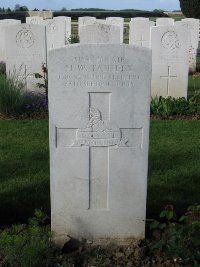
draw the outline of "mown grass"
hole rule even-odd
[[[41,208],[50,215],[49,162],[48,137],[48,121],[44,120],[38,121],[11,121],[0,121],[0,221],[0,225],[7,223],[22,222],[34,214],[34,208]],[[180,213],[184,211],[187,206],[196,202],[200,202],[200,140],[199,136],[200,128],[200,122],[196,121],[151,121],[150,143],[149,164],[148,197],[147,213],[149,218],[156,217],[162,209],[165,204],[173,204]]]
[[[34,121],[0,121],[0,224],[19,221],[22,221],[33,215],[35,207],[42,208],[48,213],[50,208],[49,199],[49,162],[48,139],[48,121]]]
[[[147,210],[148,217],[155,217],[165,204],[173,204],[179,213],[183,213],[186,207],[194,203],[200,202],[200,140],[199,136],[200,130],[200,121],[152,121],[151,124],[150,143],[149,164],[149,174]]]

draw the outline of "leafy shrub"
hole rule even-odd
[[[153,250],[159,250],[165,252],[169,256],[185,264],[192,264],[192,266],[198,267],[200,263],[200,205],[196,204],[189,207],[186,214],[177,220],[177,216],[172,205],[167,205],[163,211],[161,212],[160,217],[163,221],[159,222],[155,221],[151,223],[150,228],[151,230],[160,232],[159,240],[156,239],[152,247]]]
[[[45,90],[46,98],[48,98],[48,71],[47,67],[45,63],[42,64],[42,69],[43,75],[42,75],[39,73],[35,73],[35,78],[38,79],[43,79],[43,80],[42,84],[41,82],[38,82],[36,85],[40,88],[44,88]]]
[[[10,228],[0,232],[0,256],[4,258],[5,266],[12,267],[34,267],[51,266],[47,264],[54,262],[53,261],[55,249],[52,240],[52,235],[49,228],[45,225],[46,215],[39,210],[35,210],[35,217],[30,220],[27,226],[21,225],[15,225]]]
[[[22,93],[24,89],[24,84],[23,80],[18,79],[18,76],[15,72],[14,74],[7,76],[4,74],[0,74],[0,113],[7,115],[13,115],[21,112],[24,104],[24,99]]]
[[[93,16],[99,19],[104,19],[107,17],[121,17],[125,18],[140,17],[169,17],[164,12],[160,11],[146,11],[130,9],[124,10],[119,10],[115,11],[109,10],[103,11],[99,10],[95,10],[75,9],[77,10],[61,11],[54,11],[53,14],[54,17],[61,16],[68,16],[72,18],[72,20],[76,20],[80,17],[87,16]]]
[[[154,115],[161,117],[167,117],[175,115],[199,115],[200,113],[200,93],[198,93],[188,100],[184,98],[178,98],[178,99],[170,97],[167,98],[159,97],[152,98],[151,103],[151,114]]]
[[[6,65],[4,61],[0,61],[0,73],[1,75],[6,73]]]
[[[186,17],[193,18],[199,18],[200,16],[200,0],[179,0],[180,2],[181,9],[183,13]]]
[[[23,95],[24,99],[24,112],[27,113],[39,112],[48,111],[48,100],[46,96],[46,94],[30,92],[28,90],[26,93],[25,91]]]
[[[70,44],[79,43],[80,42],[79,37],[78,35],[71,35],[68,39],[68,41]]]

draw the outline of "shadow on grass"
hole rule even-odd
[[[48,138],[48,121],[32,121],[24,123],[18,121],[0,122],[0,192],[0,225],[26,221],[34,212],[35,208],[41,208],[50,215],[49,161]],[[200,189],[200,140],[199,136],[200,130],[200,122],[196,121],[151,121],[150,143],[149,164],[148,187],[147,218],[156,218],[165,205],[172,203],[179,214],[185,211],[186,207],[200,201],[199,195]]]

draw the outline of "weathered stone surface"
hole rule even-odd
[[[175,20],[171,18],[157,18],[156,21],[156,26],[173,26],[175,22]]]
[[[43,25],[47,26],[46,27],[47,48],[47,51],[64,46],[66,43],[66,25],[65,21],[61,20],[48,19],[43,21]]]
[[[96,18],[94,17],[84,16],[86,17],[79,17],[78,20],[78,32],[80,35],[80,28],[83,26],[89,25],[94,23],[96,20]]]
[[[149,21],[149,18],[143,17],[135,17],[130,19],[132,20],[130,21],[134,21],[143,20]]]
[[[14,25],[20,25],[21,23],[21,21],[20,20],[10,19],[6,19],[4,20],[0,20],[0,61],[4,61],[5,63],[6,57],[6,52],[5,39],[5,35],[6,27]]]
[[[28,11],[28,13],[30,17],[35,16],[43,17],[45,19],[52,19],[53,15],[53,12],[51,11]]]
[[[36,85],[38,81],[35,77],[34,73],[42,73],[42,64],[46,62],[46,34],[45,27],[41,25],[26,24],[22,24],[18,26],[11,26],[6,29],[6,68],[7,74],[17,76],[19,80],[23,80],[26,84],[26,89],[33,91],[39,90]]]
[[[109,24],[117,26],[121,27],[120,28],[120,34],[121,38],[120,36],[121,43],[123,43],[123,39],[124,33],[123,35],[124,31],[124,18],[118,17],[110,17],[106,18],[106,20]]]
[[[84,26],[80,28],[80,33],[79,35],[80,39],[80,43],[87,44],[91,43],[90,44],[94,43],[99,44],[97,43],[112,44],[120,44],[121,40],[121,31],[119,26],[116,26],[105,23],[107,22],[103,23],[96,22],[92,24]]]
[[[135,238],[144,237],[145,227],[147,177],[149,130],[149,116],[151,69],[151,53],[149,49],[142,48],[120,44],[77,44],[50,51],[48,59],[49,63],[49,95],[50,131],[51,195],[52,229],[58,238],[67,235],[73,238],[85,238],[89,240],[110,239],[114,241],[135,237]]]
[[[156,26],[151,29],[151,38],[152,42],[151,46],[152,50],[152,63],[153,67],[152,72],[152,96],[161,96],[166,97],[170,96],[175,97],[187,97],[188,75],[189,64],[188,63],[189,32],[181,27],[173,26],[162,26],[160,27]]]
[[[65,35],[66,37],[65,36],[66,40],[66,44],[67,44],[70,42],[68,41],[71,35],[71,17],[59,16],[57,17],[55,17],[54,20],[57,21],[64,21],[66,26],[66,31]]]
[[[26,23],[29,24],[42,24],[43,22],[43,17],[35,16],[31,17],[26,17]]]
[[[141,47],[145,47],[150,48],[151,44],[150,37],[150,28],[154,26],[154,22],[144,19],[141,18],[137,19],[131,20],[130,24],[129,37],[129,44],[136,45]]]
[[[199,41],[199,20],[197,19],[188,18],[177,22],[176,23],[177,26],[180,26],[189,31],[190,35],[189,54],[189,66],[190,72],[195,72],[196,70],[196,60],[197,52]]]

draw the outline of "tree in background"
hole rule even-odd
[[[26,7],[28,6],[22,6],[18,4],[16,4],[14,10],[17,11],[28,11],[30,10]]]
[[[179,0],[180,2],[181,9],[183,13],[186,17],[196,18],[200,18],[200,0]]]

